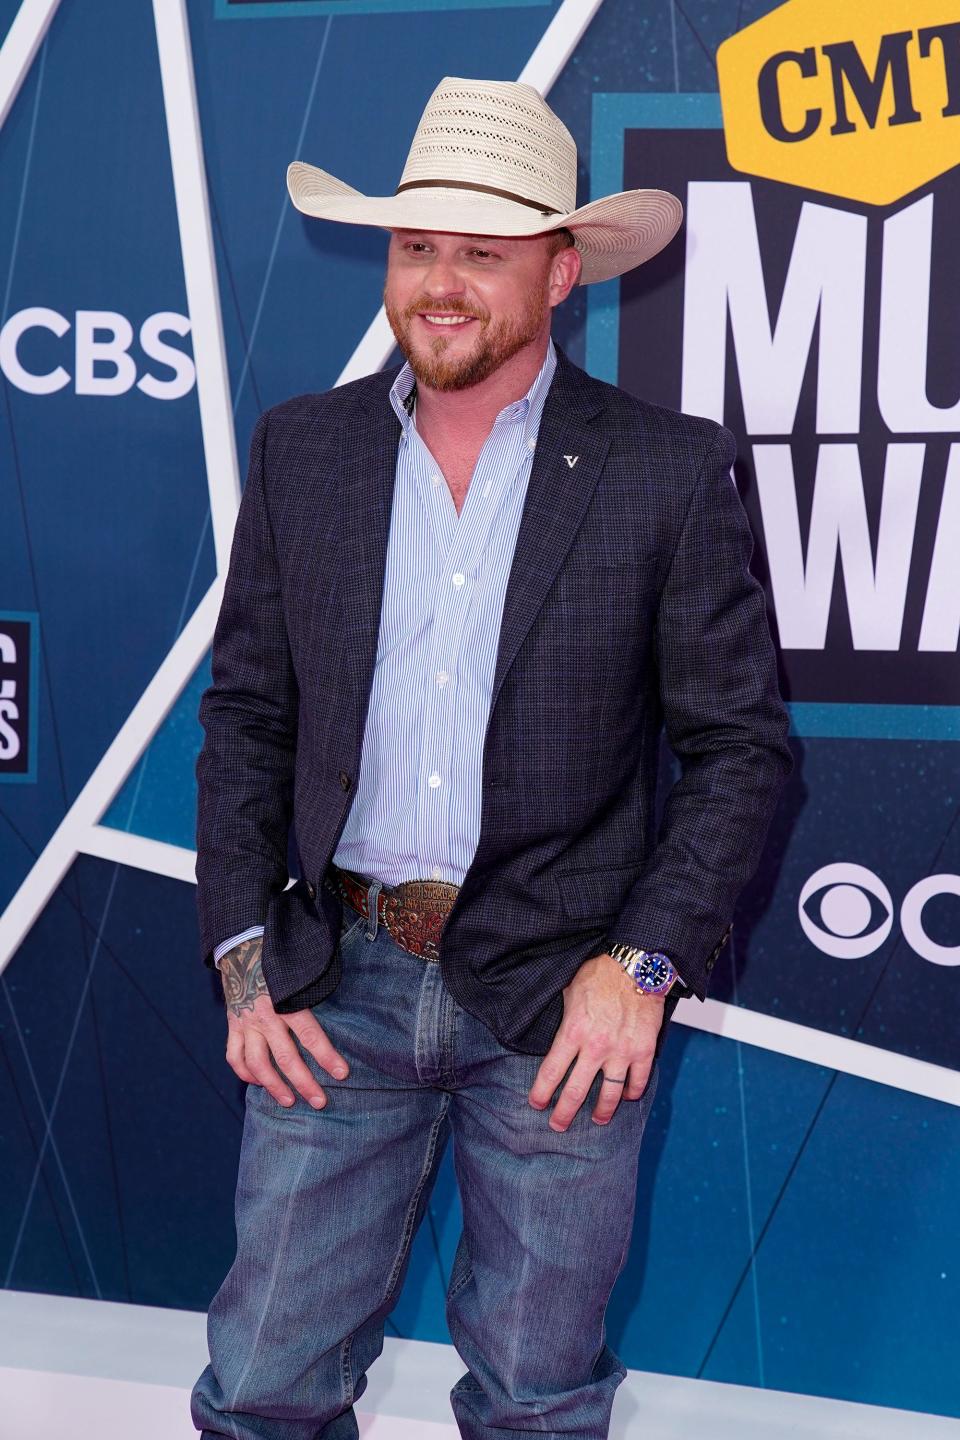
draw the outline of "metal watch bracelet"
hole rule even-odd
[[[608,952],[634,980],[639,993],[665,995],[679,978],[676,970],[668,956],[658,950],[651,951],[623,942],[611,942]]]

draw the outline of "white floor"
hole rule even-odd
[[[0,1290],[0,1440],[192,1440],[198,1439],[189,1414],[189,1391],[207,1360],[203,1314],[38,1295]],[[633,1371],[617,1392],[610,1440],[960,1440],[959,1420]],[[387,1339],[384,1354],[371,1369],[369,1387],[358,1406],[362,1440],[458,1440],[447,1393],[464,1368],[450,1346]]]

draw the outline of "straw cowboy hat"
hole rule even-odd
[[[577,150],[571,134],[534,87],[521,83],[445,77],[433,92],[417,127],[400,182],[393,196],[366,196],[318,167],[297,160],[287,167],[287,186],[294,205],[304,214],[333,221],[381,227],[519,237],[565,228],[571,232],[582,258],[581,285],[613,278],[655,256],[675,234],[682,220],[682,204],[673,194],[657,189],[626,190],[576,208]]]

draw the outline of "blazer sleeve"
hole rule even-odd
[[[754,539],[731,473],[736,444],[730,431],[719,426],[700,469],[662,592],[656,623],[656,649],[666,737],[680,764],[680,775],[668,793],[655,847],[610,932],[618,939],[647,948],[660,947],[672,956],[689,991],[704,1000],[716,956],[729,935],[733,908],[739,892],[756,870],[781,789],[794,765],[788,743],[789,715],[779,693],[775,650],[768,624],[764,591],[749,569]]]
[[[226,581],[212,646],[212,683],[201,696],[198,716],[205,735],[197,761],[197,905],[204,965],[214,968],[214,949],[225,938],[264,922],[270,897],[288,884],[288,836],[291,823],[299,696],[282,607],[280,568],[267,504],[266,467],[269,410],[258,419],[251,441],[247,478],[236,521]]]

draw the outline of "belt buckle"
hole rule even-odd
[[[414,925],[426,911],[439,914],[442,922],[446,917],[460,887],[451,882],[414,879],[402,882],[396,886],[382,886],[377,898],[378,924],[382,924],[396,944],[407,952],[431,963],[439,963],[439,944],[429,935],[414,935],[420,948],[415,949],[401,937],[406,932],[400,920],[404,911],[414,916]],[[344,877],[348,877],[356,885],[367,891],[372,881],[366,876],[332,865],[331,884],[342,900],[353,908],[357,908],[347,893]],[[364,892],[360,914],[369,919],[368,895]],[[437,900],[449,901],[449,905],[437,906]]]
[[[430,963],[439,963],[439,943],[430,932],[435,927],[423,925],[422,920],[428,915],[437,917],[440,931],[460,888],[451,882],[414,879],[403,882],[392,891],[390,898],[395,900],[399,914],[394,914],[392,926],[388,917],[385,921],[388,931],[398,945]],[[411,937],[418,948],[406,942]],[[403,923],[408,916],[408,924]]]

